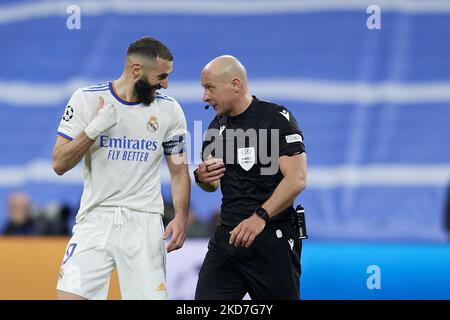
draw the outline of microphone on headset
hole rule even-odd
[[[205,105],[204,108],[206,110],[208,110],[210,106],[209,105]]]

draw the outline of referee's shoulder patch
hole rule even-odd
[[[303,143],[303,140],[301,135],[299,134],[290,134],[292,135],[288,135],[284,138],[286,138],[286,142],[288,143],[301,142]]]

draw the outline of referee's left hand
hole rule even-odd
[[[172,238],[166,247],[167,253],[179,249],[183,246],[185,240],[186,228],[187,221],[185,221],[181,218],[177,218],[177,215],[167,226],[163,236],[164,240],[168,239],[171,234]]]
[[[244,220],[230,232],[229,244],[233,245],[236,247],[243,246],[241,247],[249,248],[253,242],[256,237],[261,233],[265,226],[266,222],[260,217],[256,214],[253,214],[252,216]]]

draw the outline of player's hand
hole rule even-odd
[[[236,247],[242,246],[241,247],[249,248],[252,244],[255,238],[262,232],[265,227],[266,223],[263,219],[256,214],[253,214],[252,216],[244,220],[230,232],[229,244],[233,245]]]
[[[167,225],[167,226],[162,239],[167,240],[171,235],[172,237],[166,248],[168,253],[175,250],[180,249],[183,245],[185,240],[187,220],[177,216]]]
[[[210,155],[207,160],[203,162],[199,165],[197,173],[199,181],[206,184],[216,181],[220,179],[224,176],[225,169],[225,165],[222,159],[218,158],[214,158]]]
[[[94,140],[103,132],[111,128],[117,124],[119,120],[117,112],[114,105],[110,104],[104,106],[104,100],[100,95],[99,99],[99,103],[97,107],[97,114],[94,118],[89,124],[84,131],[90,139]]]

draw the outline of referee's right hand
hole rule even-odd
[[[208,159],[200,164],[197,173],[199,182],[206,184],[220,180],[224,175],[226,169],[222,158],[214,158],[210,156]]]

